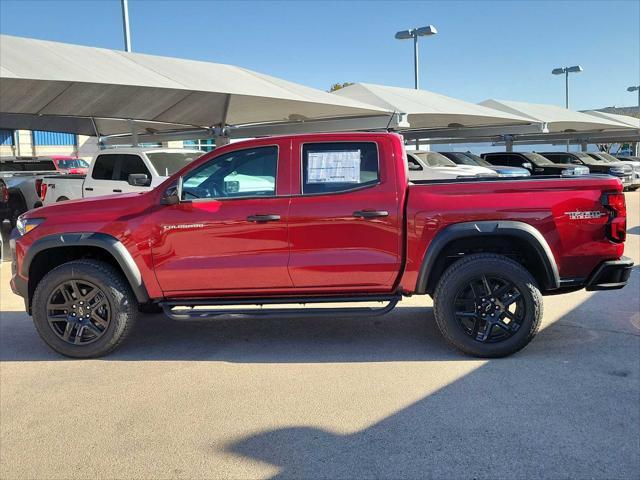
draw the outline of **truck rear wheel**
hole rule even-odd
[[[507,356],[523,348],[531,341],[538,331],[543,312],[542,297],[534,278],[522,265],[506,257],[495,254],[472,254],[456,262],[445,271],[438,284],[434,294],[434,311],[437,324],[442,334],[453,346],[470,355],[487,358]]]
[[[125,339],[132,329],[138,314],[137,301],[130,288],[120,272],[107,263],[91,260],[77,260],[60,265],[47,274],[39,283],[34,294],[32,306],[34,324],[42,339],[55,351],[66,356],[78,358],[99,357],[112,351]]]

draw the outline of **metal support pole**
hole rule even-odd
[[[567,70],[565,73],[565,106],[567,110],[569,107],[569,73]]]
[[[581,150],[582,152],[586,152],[588,147],[588,142],[583,140],[580,145],[581,145]]]
[[[415,32],[413,37],[414,43],[414,87],[415,89],[419,89],[419,70],[418,47],[418,36]]]
[[[131,52],[130,30],[129,23],[128,0],[121,0],[122,12],[123,26],[124,36],[125,52]]]
[[[505,151],[508,152],[513,152],[513,137],[510,135],[506,135],[504,139],[505,141]]]
[[[132,145],[134,147],[138,147],[138,137],[137,126],[133,120],[128,120],[129,126],[131,131]]]

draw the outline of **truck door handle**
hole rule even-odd
[[[88,191],[93,191],[93,188],[89,187],[85,187],[85,190]]]
[[[261,223],[263,222],[278,221],[281,219],[280,215],[274,214],[267,214],[263,215],[257,214],[256,215],[252,215],[247,217],[247,221],[252,222]]]
[[[390,214],[386,211],[363,210],[359,211],[354,211],[353,214],[354,217],[365,218],[386,217]]]
[[[113,189],[113,192],[117,193],[121,193],[123,191],[120,189]]]

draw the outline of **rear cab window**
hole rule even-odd
[[[301,170],[301,180],[302,194],[307,195],[345,192],[376,185],[380,183],[380,165],[378,148],[376,142],[324,142],[322,143],[306,143],[302,145]]]

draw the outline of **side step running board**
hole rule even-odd
[[[209,299],[160,302],[165,314],[173,320],[204,320],[224,316],[281,317],[336,315],[355,316],[376,316],[385,314],[392,310],[403,297],[399,294],[361,296],[353,297],[296,297],[233,299]],[[384,307],[341,307],[319,308],[261,308],[262,305],[268,305],[336,303],[348,303],[376,302],[386,302]],[[249,305],[251,308],[225,308],[223,307]]]

